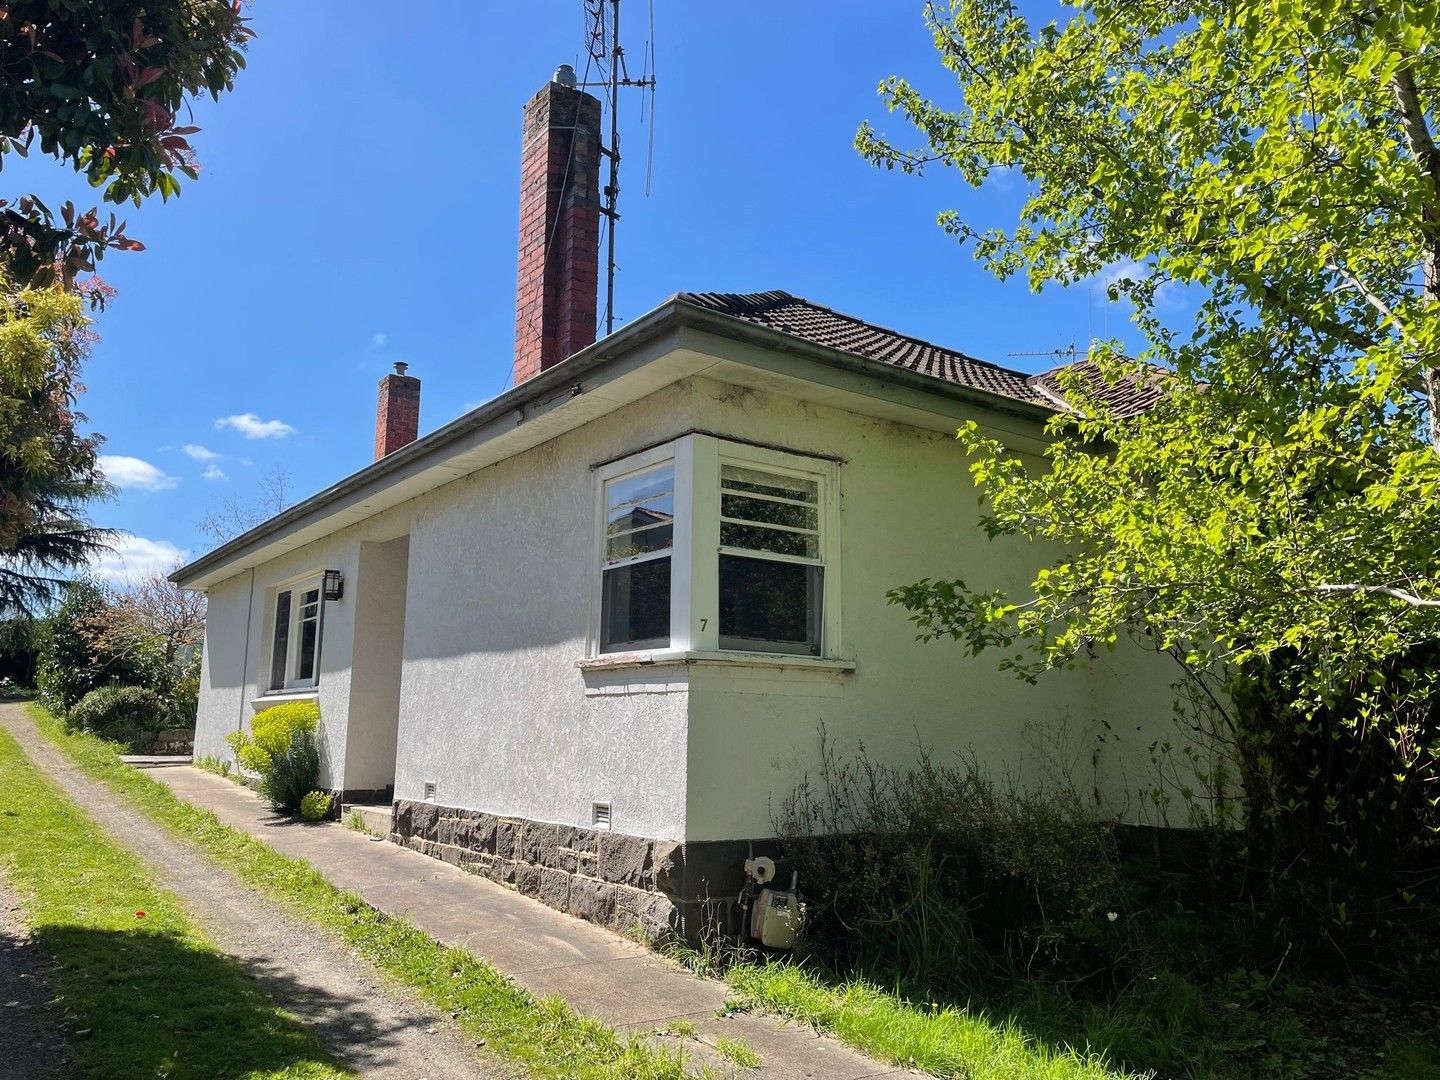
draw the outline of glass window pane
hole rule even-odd
[[[721,501],[721,513],[723,517],[743,519],[748,521],[814,530],[818,528],[818,509],[813,505],[804,505],[723,493]]]
[[[302,680],[307,680],[315,678],[315,665],[318,640],[319,606],[319,590],[309,590],[302,597],[301,619],[299,630],[299,649],[296,678]]]
[[[608,482],[606,486],[606,509],[613,509],[629,505],[651,504],[673,493],[673,465],[668,464],[663,467],[621,479]]]
[[[608,509],[607,514],[607,534],[614,534],[673,521],[673,493],[667,492],[655,498],[639,504],[634,503]]]
[[[270,682],[271,688],[281,688],[285,684],[287,666],[292,594],[288,591],[277,594],[272,649],[271,678]]]
[[[813,533],[796,533],[728,522],[721,522],[720,539],[723,546],[749,549],[806,558],[819,558],[818,536]]]
[[[670,644],[670,558],[665,557],[606,570],[603,574],[601,636],[601,652],[627,648],[663,648]]]
[[[673,541],[673,525],[666,524],[607,538],[606,546],[606,559],[617,560],[640,554],[670,549]]]
[[[817,566],[722,554],[719,558],[720,642],[722,648],[759,650],[819,655],[824,570]]]
[[[813,480],[791,477],[736,465],[722,465],[721,476],[722,487],[736,492],[761,494],[777,498],[784,498],[813,504],[818,501],[818,483]]]

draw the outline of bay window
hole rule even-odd
[[[597,654],[663,651],[714,654],[764,653],[814,658],[837,657],[839,648],[835,521],[837,465],[832,459],[753,446],[708,435],[691,434],[631,458],[599,466],[599,569],[592,651]]]

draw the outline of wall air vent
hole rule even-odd
[[[425,781],[423,787],[424,797],[424,801],[432,803],[436,801],[436,782],[432,781]]]
[[[599,829],[611,829],[612,811],[611,804],[607,802],[594,802],[592,806],[592,826]]]

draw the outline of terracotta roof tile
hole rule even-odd
[[[914,337],[883,328],[780,291],[756,293],[680,293],[679,300],[789,334],[806,341],[872,359],[957,384],[967,386],[1028,403],[1054,407],[1055,402],[1030,385],[1029,376]]]
[[[787,333],[803,340],[1004,397],[1053,409],[1073,409],[1061,390],[1057,376],[1061,366],[1037,375],[1028,375],[841,313],[782,291],[754,293],[679,293],[680,300],[750,323]],[[1163,392],[1163,373],[1157,371],[1142,382],[1105,386],[1094,363],[1083,359],[1066,366],[1080,372],[1089,394],[1114,408],[1117,416],[1129,416],[1151,407]]]

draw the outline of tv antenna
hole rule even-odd
[[[587,60],[579,87],[601,87],[606,95],[609,114],[609,143],[601,148],[601,154],[608,159],[608,181],[602,192],[601,213],[607,221],[605,331],[607,335],[614,331],[615,233],[620,215],[618,211],[620,148],[618,113],[619,93],[622,88],[637,88],[641,91],[640,120],[645,124],[647,98],[649,107],[649,121],[645,193],[650,194],[653,160],[655,65],[653,0],[649,0],[649,37],[646,42],[640,74],[634,77],[629,73],[624,50],[620,42],[620,0],[584,0]],[[586,82],[593,66],[600,78]]]
[[[1077,347],[1073,342],[1069,345],[1048,350],[1025,352],[1007,352],[1007,357],[1015,358],[1028,357],[1049,357],[1073,364],[1077,358]]]

